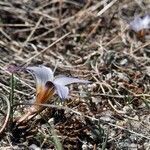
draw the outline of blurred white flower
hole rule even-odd
[[[144,29],[150,29],[150,15],[147,15],[143,17],[136,17],[134,20],[130,22],[130,28],[136,32],[138,32]]]
[[[59,76],[55,78],[54,75],[53,71],[49,68],[44,66],[34,66],[32,67],[27,67],[26,70],[30,73],[32,74],[35,79],[36,83],[36,93],[37,93],[36,97],[36,101],[42,103],[48,99],[56,92],[61,99],[65,99],[67,98],[69,94],[69,90],[67,86],[65,86],[74,83],[82,83],[86,84],[90,83],[90,81],[78,79],[78,78],[69,77],[63,76]]]

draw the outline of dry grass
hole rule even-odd
[[[70,86],[71,92],[71,98],[62,103],[54,96],[54,105],[49,105],[41,115],[34,118],[24,125],[16,126],[15,121],[11,128],[6,128],[1,136],[0,147],[8,149],[26,149],[39,147],[43,149],[61,149],[61,144],[64,149],[119,149],[150,149],[150,116],[149,112],[150,106],[150,43],[149,30],[144,38],[138,38],[136,34],[128,28],[128,24],[136,15],[148,13],[149,6],[146,0],[142,2],[139,0],[132,1],[126,0],[122,1],[112,0],[113,1],[105,0],[100,1],[96,0],[37,0],[33,1],[25,0],[1,0],[0,5],[0,92],[9,98],[10,86],[10,81],[11,74],[6,71],[6,67],[11,64],[22,66],[43,64],[56,70],[56,74],[64,74],[71,76],[83,78],[92,81],[92,84],[87,87],[83,86]],[[25,106],[17,105],[19,103],[26,103],[32,99],[35,91],[33,79],[22,72],[15,76],[16,81],[15,85],[14,102],[17,106],[14,109],[14,118],[20,116],[23,112]],[[0,103],[1,107],[0,118],[3,124],[4,118],[6,107],[4,103]]]

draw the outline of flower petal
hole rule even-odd
[[[142,18],[143,17],[137,17],[132,21],[130,23],[130,28],[136,32],[141,31],[143,29],[149,29],[150,27],[150,15],[147,15]]]
[[[54,83],[61,85],[65,85],[64,86],[69,84],[76,83],[82,83],[87,84],[91,82],[87,80],[77,79],[79,78],[68,77],[62,76],[57,78],[54,80]]]
[[[36,102],[34,103],[41,104],[45,103],[54,95],[55,91],[55,86],[51,81],[47,81],[45,85],[46,86],[44,86],[40,89],[36,91],[38,91],[36,97]]]
[[[135,18],[131,23],[130,21],[130,25],[131,29],[135,31],[136,32],[140,31],[141,29],[142,24],[141,23],[141,18],[137,17],[139,18]]]
[[[11,73],[16,73],[20,71],[24,71],[24,68],[19,66],[14,65],[10,65],[5,69]]]
[[[62,85],[56,84],[55,85],[56,91],[59,97],[64,100],[65,99],[68,97],[69,91],[68,87]]]
[[[53,73],[51,69],[47,67],[41,65],[39,66],[27,67],[26,69],[29,73],[33,74],[32,75],[35,79],[37,84],[40,85],[45,85],[47,81],[52,81],[53,79]]]
[[[145,17],[144,15],[143,21],[143,25],[145,29],[148,28],[146,29],[150,29],[150,15],[146,15]]]

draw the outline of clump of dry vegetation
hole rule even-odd
[[[149,29],[144,29],[144,32],[137,33],[130,28],[129,24],[137,16],[143,16],[147,14],[150,7],[147,0],[142,1],[138,0],[132,1],[126,0],[122,1],[112,0],[92,0],[37,0],[33,1],[27,0],[2,0],[0,3],[0,88],[0,126],[4,127],[0,135],[0,147],[8,149],[34,149],[38,148],[45,149],[96,149],[127,149],[131,150],[136,149],[150,149],[150,65],[150,33]],[[81,85],[70,85],[71,91],[70,98],[62,102],[57,96],[54,96],[51,103],[45,105],[45,109],[39,114],[23,124],[17,124],[15,120],[23,114],[28,107],[35,95],[35,85],[32,77],[22,72],[13,75],[5,69],[11,64],[19,66],[35,66],[42,64],[55,70],[55,74],[63,74],[92,81],[88,87]]]

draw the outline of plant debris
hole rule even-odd
[[[0,108],[1,106],[0,115],[1,126],[7,124],[0,136],[0,145],[1,149],[75,149],[91,150],[95,149],[150,149],[150,66],[150,31],[147,29],[139,34],[131,29],[130,23],[138,17],[141,17],[149,14],[149,4],[147,0],[143,1],[132,1],[126,0],[122,1],[112,0],[96,0],[92,1],[78,0],[36,0],[32,1],[26,0],[4,0],[0,2],[0,91]],[[57,95],[52,99],[51,103],[43,105],[44,109],[41,113],[37,114],[28,121],[17,125],[16,120],[24,114],[24,110],[31,106],[32,100],[34,100],[35,84],[32,77],[20,71],[20,67],[33,66],[37,66],[42,65],[52,68],[56,75],[60,75],[71,76],[92,81],[88,86],[78,85],[69,85],[70,92],[70,96],[67,100],[62,102]],[[11,112],[13,112],[13,122],[9,125],[10,120],[5,116],[9,116],[8,108],[9,104],[7,105],[1,94],[9,98],[10,93],[13,94],[13,105],[11,105]],[[11,73],[14,73],[15,85],[12,93],[10,83]],[[21,66],[15,69],[14,65]],[[6,68],[11,65],[8,71]]]

